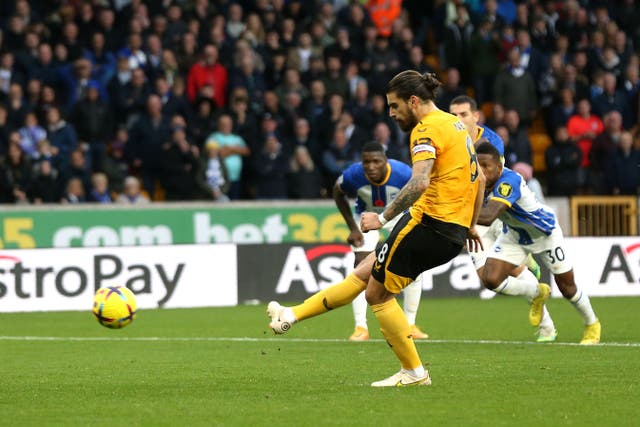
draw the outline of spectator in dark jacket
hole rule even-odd
[[[168,119],[162,115],[162,105],[159,96],[151,94],[147,100],[147,107],[146,111],[131,127],[129,140],[127,147],[128,152],[127,156],[133,159],[133,166],[140,169],[144,186],[150,194],[153,194],[154,186],[154,177],[158,176],[160,170],[162,155],[162,145],[169,140],[171,133]]]
[[[290,172],[287,178],[289,187],[289,197],[293,199],[316,199],[322,197],[323,193],[323,186],[322,175],[316,166],[306,146],[302,145],[298,145],[295,149],[290,164]]]
[[[262,150],[255,158],[254,167],[257,179],[256,194],[256,199],[286,199],[288,195],[287,176],[289,169],[289,158],[282,149],[282,145],[275,134],[271,134],[266,137]]]
[[[552,196],[569,196],[577,194],[578,190],[578,174],[581,162],[582,152],[577,146],[569,137],[566,127],[562,126],[556,130],[553,144],[545,151],[545,159],[549,179],[547,195]]]
[[[176,127],[173,131],[170,143],[166,144],[163,149],[162,157],[161,178],[162,185],[166,193],[166,200],[174,201],[183,200],[193,200],[201,197],[200,187],[197,179],[200,163],[198,158],[199,150],[187,140],[186,132],[184,128]]]
[[[610,194],[619,195],[617,194],[628,195],[638,195],[640,188],[640,151],[635,148],[632,133],[624,131],[620,137],[619,148],[611,158],[607,170],[607,174]]]
[[[48,138],[55,151],[54,156],[54,166],[59,170],[65,169],[69,163],[71,153],[77,146],[77,135],[74,127],[66,122],[61,116],[59,108],[55,107],[49,108],[47,118],[48,130]]]
[[[532,165],[532,157],[531,146],[528,135],[527,130],[520,125],[518,114],[515,110],[508,110],[505,114],[505,122],[508,133],[508,140],[505,140],[505,164],[508,168],[519,162],[523,162]]]
[[[84,143],[88,144],[89,150],[89,162],[92,170],[101,170],[105,152],[105,144],[111,135],[113,124],[111,113],[109,106],[100,98],[98,86],[93,82],[89,84],[85,98],[79,101],[75,106],[71,113],[70,120],[76,130],[78,139]]]

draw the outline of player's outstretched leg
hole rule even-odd
[[[411,334],[414,339],[428,339],[429,335],[421,330],[416,324],[416,319],[422,292],[422,274],[416,278],[416,280],[406,287],[403,291],[403,300],[404,298],[403,307],[404,311],[411,329]]]
[[[368,306],[366,300],[364,291],[362,292],[352,301],[352,306],[354,314],[355,327],[354,331],[349,338],[349,341],[364,341],[369,340],[369,334],[366,315]]]
[[[366,288],[366,282],[355,273],[359,270],[355,270],[341,282],[317,293],[312,296],[299,305],[292,307],[284,307],[275,301],[269,302],[267,310],[267,314],[271,319],[269,326],[276,334],[283,334],[287,332],[294,323],[302,320],[322,314],[332,309],[340,307],[350,303],[359,294]]]

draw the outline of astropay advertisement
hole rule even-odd
[[[237,293],[236,246],[232,244],[212,245],[181,245],[144,247],[0,250],[0,312],[83,310],[91,310],[94,291],[103,286],[127,286],[135,294],[139,308],[170,308],[216,306],[232,306],[237,304]]]

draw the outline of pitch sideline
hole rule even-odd
[[[340,343],[349,342],[345,339],[317,338],[281,338],[277,337],[269,338],[235,337],[65,337],[43,336],[0,336],[0,341],[54,341],[71,342],[114,341],[147,342],[208,342],[287,342],[310,343]],[[531,341],[485,340],[450,339],[430,339],[426,340],[415,341],[420,344],[457,344],[480,345],[529,345],[570,346],[580,346],[579,343],[566,342],[544,343],[539,343]],[[619,347],[640,348],[640,343],[603,342],[589,347]],[[381,339],[372,339],[365,342],[385,342]]]

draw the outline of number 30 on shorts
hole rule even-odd
[[[385,244],[381,247],[379,252],[377,256],[377,259],[380,264],[383,264],[385,260],[389,247],[387,243],[383,243]]]
[[[565,255],[563,250],[562,247],[556,247],[555,249],[551,250],[546,250],[545,252],[546,254],[549,258],[551,264],[555,264],[557,262],[561,262],[565,260]]]

